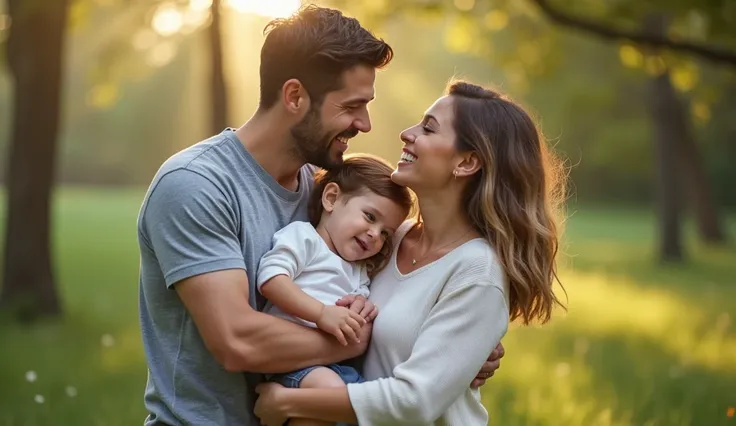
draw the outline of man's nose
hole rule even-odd
[[[362,132],[367,133],[371,131],[372,127],[371,123],[370,116],[366,109],[359,117],[354,120],[353,126]]]

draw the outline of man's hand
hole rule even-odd
[[[364,318],[357,313],[352,311],[345,307],[335,306],[324,306],[316,324],[320,329],[335,336],[342,345],[348,345],[347,337],[351,342],[360,343],[357,333],[366,322]]]
[[[485,384],[486,380],[494,375],[496,370],[500,367],[500,360],[505,354],[505,350],[500,342],[495,349],[491,353],[489,357],[482,367],[478,374],[471,384],[471,388],[478,388],[484,384]]]
[[[367,321],[373,321],[378,314],[378,309],[375,304],[374,304],[361,295],[350,294],[345,296],[337,301],[335,305],[339,306],[348,307],[350,310],[359,314]]]
[[[288,390],[279,384],[271,382],[267,382],[258,385],[255,390],[258,395],[254,409],[254,413],[259,419],[262,426],[282,426],[288,419],[283,411],[283,405],[281,401],[282,397]]]

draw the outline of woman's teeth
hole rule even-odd
[[[348,143],[348,138],[346,137],[336,137],[336,140],[339,142],[347,145]]]
[[[412,162],[416,161],[417,158],[413,155],[404,151],[405,152],[402,152],[400,159],[401,161],[408,162],[412,163]]]

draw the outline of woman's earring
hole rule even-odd
[[[457,177],[457,170],[454,170],[453,173],[455,180]]]

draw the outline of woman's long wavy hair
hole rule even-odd
[[[565,308],[553,291],[554,282],[558,281],[556,262],[562,226],[566,173],[563,164],[547,146],[533,120],[522,107],[501,94],[467,82],[458,81],[449,83],[447,92],[453,99],[457,149],[462,152],[474,152],[482,164],[481,170],[472,177],[463,194],[463,202],[473,227],[492,244],[503,266],[509,282],[510,294],[510,320],[520,319],[525,325],[536,320],[544,323],[550,320],[555,303]]]

